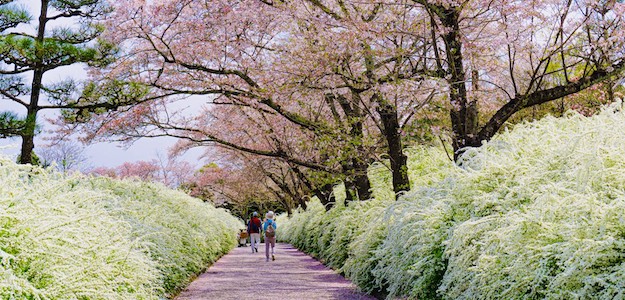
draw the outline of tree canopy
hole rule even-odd
[[[438,1],[416,0],[388,1],[301,0],[297,1],[222,0],[209,2],[195,0],[147,2],[116,1],[114,14],[102,25],[107,28],[104,36],[111,44],[124,45],[120,59],[105,68],[93,69],[92,74],[102,88],[113,82],[132,83],[146,89],[134,96],[135,103],[120,109],[101,112],[72,110],[65,115],[71,128],[80,127],[88,138],[116,138],[130,140],[147,136],[173,136],[181,139],[177,150],[217,145],[219,151],[243,153],[265,157],[289,172],[326,204],[330,201],[332,184],[345,181],[349,198],[368,199],[370,186],[366,179],[367,166],[374,161],[387,161],[392,172],[395,193],[410,188],[403,151],[407,143],[425,143],[450,138],[454,159],[460,162],[463,152],[488,140],[518,112],[580,92],[599,83],[614,83],[625,70],[623,20],[625,4],[617,1],[565,0],[519,1],[454,0]],[[176,111],[182,105],[194,105],[193,113]]]

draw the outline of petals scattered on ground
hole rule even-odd
[[[250,247],[238,247],[219,260],[200,276],[175,299],[177,300],[228,299],[345,299],[349,300],[364,299],[375,299],[374,297],[358,292],[356,288],[351,282],[311,257],[287,244],[277,243],[275,251],[275,261],[266,261],[264,250],[266,246],[262,243],[258,253],[252,253]]]

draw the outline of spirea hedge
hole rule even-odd
[[[413,187],[397,201],[392,201],[386,191],[377,199],[337,206],[328,212],[317,202],[311,204],[308,210],[296,212],[292,218],[279,217],[278,237],[316,256],[344,273],[365,291],[388,293],[388,298],[398,297],[416,299],[625,299],[625,115],[619,102],[592,118],[570,113],[562,118],[548,117],[536,122],[517,125],[514,130],[500,134],[479,148],[469,150],[463,157],[459,166],[452,164],[442,151],[435,149],[411,150],[409,172]],[[389,174],[371,172],[373,182],[389,181]]]
[[[202,271],[212,262],[235,246],[237,228],[243,224],[225,211],[158,184],[129,180],[116,180],[104,177],[88,177],[80,174],[66,175],[28,165],[18,165],[4,157],[0,157],[0,299],[162,299],[170,297],[189,283],[192,277]]]

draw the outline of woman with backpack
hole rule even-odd
[[[274,250],[276,240],[275,231],[277,228],[277,223],[273,220],[274,216],[273,210],[266,213],[266,219],[263,225],[263,230],[265,234],[265,243],[266,261],[269,262],[269,248],[271,244],[271,259],[275,261]]]

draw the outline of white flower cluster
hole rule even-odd
[[[161,185],[136,181],[88,177],[78,174],[66,175],[28,165],[18,165],[0,156],[0,293],[3,299],[161,299],[175,293],[187,284],[190,277],[202,271],[206,266],[235,245],[236,228],[241,226],[239,221],[224,211]]]
[[[502,133],[483,146],[466,152],[459,167],[439,162],[437,154],[417,152],[411,156],[410,176],[417,183],[398,201],[375,200],[337,208],[326,213],[322,208],[312,205],[308,211],[296,213],[291,219],[281,221],[284,237],[306,251],[313,251],[342,271],[365,291],[382,291],[393,297],[424,299],[625,299],[625,293],[625,144],[625,117],[621,103],[616,103],[594,117],[585,117],[572,112],[563,118],[548,117],[537,122],[518,125],[513,131]],[[313,239],[312,235],[319,235],[324,242],[311,245],[305,240]]]

